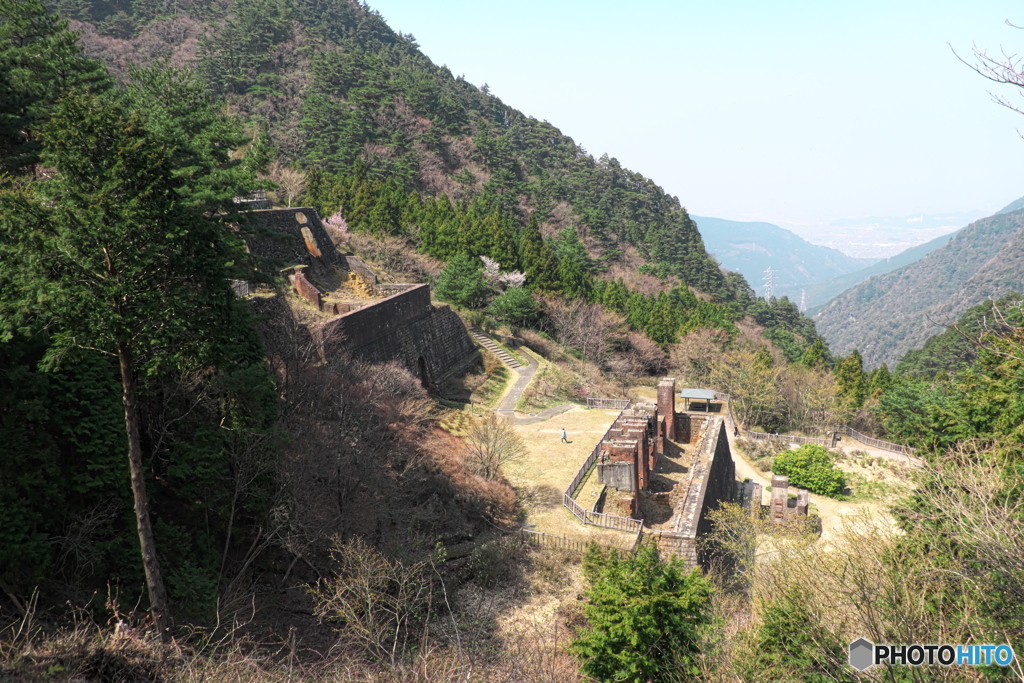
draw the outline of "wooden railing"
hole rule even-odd
[[[588,510],[576,502],[575,497],[579,488],[595,464],[601,450],[601,445],[611,432],[614,422],[599,440],[581,466],[573,479],[563,494],[563,505],[567,508],[583,523],[633,532],[642,530],[642,520],[599,513]],[[628,408],[630,401],[626,399],[588,399],[588,408],[590,400],[603,401],[621,401],[625,403],[621,410]]]
[[[523,529],[518,532],[521,539],[525,542],[538,547],[548,547],[568,550],[581,553],[585,552],[588,544],[586,542],[576,539]]]
[[[741,430],[741,435],[745,438],[756,440],[770,440],[782,442],[789,444],[795,443],[802,444],[816,444],[830,447],[832,441],[828,438],[773,434],[758,432],[753,432],[745,430]]]
[[[848,426],[839,427],[839,431],[865,444],[879,449],[914,457],[916,453],[916,448],[881,440],[868,436]]]
[[[614,409],[623,410],[629,407],[631,403],[630,399],[593,398],[592,398],[588,397],[587,400],[587,408]]]
[[[533,546],[554,548],[568,550],[581,553],[585,552],[589,544],[593,542],[600,546],[633,554],[639,549],[643,533],[642,529],[637,531],[636,537],[628,547],[620,547],[595,541],[585,541],[521,528],[517,533],[523,541]]]

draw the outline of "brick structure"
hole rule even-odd
[[[295,288],[298,294],[319,310],[323,308],[320,291],[306,278],[304,272],[300,272],[290,275],[288,279]]]
[[[664,416],[664,431],[663,436],[668,439],[673,441],[677,440],[677,434],[675,424],[675,416],[676,412],[675,407],[676,384],[674,378],[664,378],[660,382],[657,388],[657,401],[658,411],[660,415]],[[664,453],[663,447],[658,451]]]
[[[781,523],[785,520],[788,503],[788,476],[774,475],[772,477],[770,513],[771,518],[774,523]]]
[[[719,506],[721,502],[734,500],[735,467],[725,430],[724,418],[716,416],[709,416],[699,442],[694,450],[694,456],[683,495],[678,499],[669,531],[656,532],[652,534],[662,552],[683,557],[689,566],[706,565],[708,559],[698,545],[698,539],[710,531],[711,525],[708,513]]]

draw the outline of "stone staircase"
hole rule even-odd
[[[472,338],[497,357],[506,365],[512,369],[516,370],[524,366],[516,360],[489,337],[476,327],[470,327],[469,332]]]

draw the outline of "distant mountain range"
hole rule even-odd
[[[812,244],[794,233],[771,223],[759,222],[742,222],[710,217],[690,216],[697,224],[707,250],[728,270],[741,273],[760,294],[766,269],[771,267],[773,271],[773,290],[776,297],[788,296],[790,300],[800,304],[802,290],[835,276],[859,271],[867,265],[875,263],[877,259],[854,258],[832,248]]]
[[[1024,291],[1024,211],[1024,198],[992,216],[976,221],[947,238],[945,243],[916,261],[887,273],[874,276],[844,292],[822,307],[815,317],[819,332],[828,341],[833,352],[844,355],[858,348],[869,368],[885,363],[892,367],[907,352],[920,346],[931,336],[941,331],[971,307],[1013,291]],[[914,248],[922,252],[939,240]],[[895,258],[914,256],[907,251]]]

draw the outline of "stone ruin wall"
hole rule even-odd
[[[313,267],[319,265],[314,259],[318,258],[331,265],[347,270],[351,270],[344,256],[334,246],[315,209],[308,207],[300,207],[293,209],[275,209],[252,211],[244,214],[242,229],[246,230],[245,240],[251,252],[263,257],[282,262],[288,265],[305,265]]]
[[[379,284],[375,274],[358,257],[338,252],[314,208],[306,207],[253,211],[246,214],[246,242],[254,254],[290,265],[306,265],[314,272],[319,268],[333,268],[361,280],[374,292],[385,297],[347,312],[344,303],[335,304],[338,315],[319,326],[319,336],[328,348],[335,343],[356,358],[375,363],[399,360],[428,387],[442,379],[475,350],[462,320],[447,306],[432,306],[430,298],[430,286],[426,284]],[[320,292],[300,271],[289,278],[299,294],[317,308],[323,308]]]
[[[735,479],[735,467],[727,437],[724,418],[716,416],[693,416],[685,414],[676,414],[677,430],[693,434],[699,427],[703,433],[695,452],[687,484],[686,495],[682,497],[674,512],[672,531],[652,534],[663,553],[683,557],[688,566],[706,566],[707,558],[699,547],[698,539],[708,533],[712,527],[707,513],[733,498]]]
[[[460,318],[447,306],[432,306],[430,299],[430,285],[420,284],[327,321],[321,327],[321,333],[326,345],[339,344],[355,358],[374,363],[399,360],[429,387],[443,378],[463,359],[474,352],[474,348]]]

